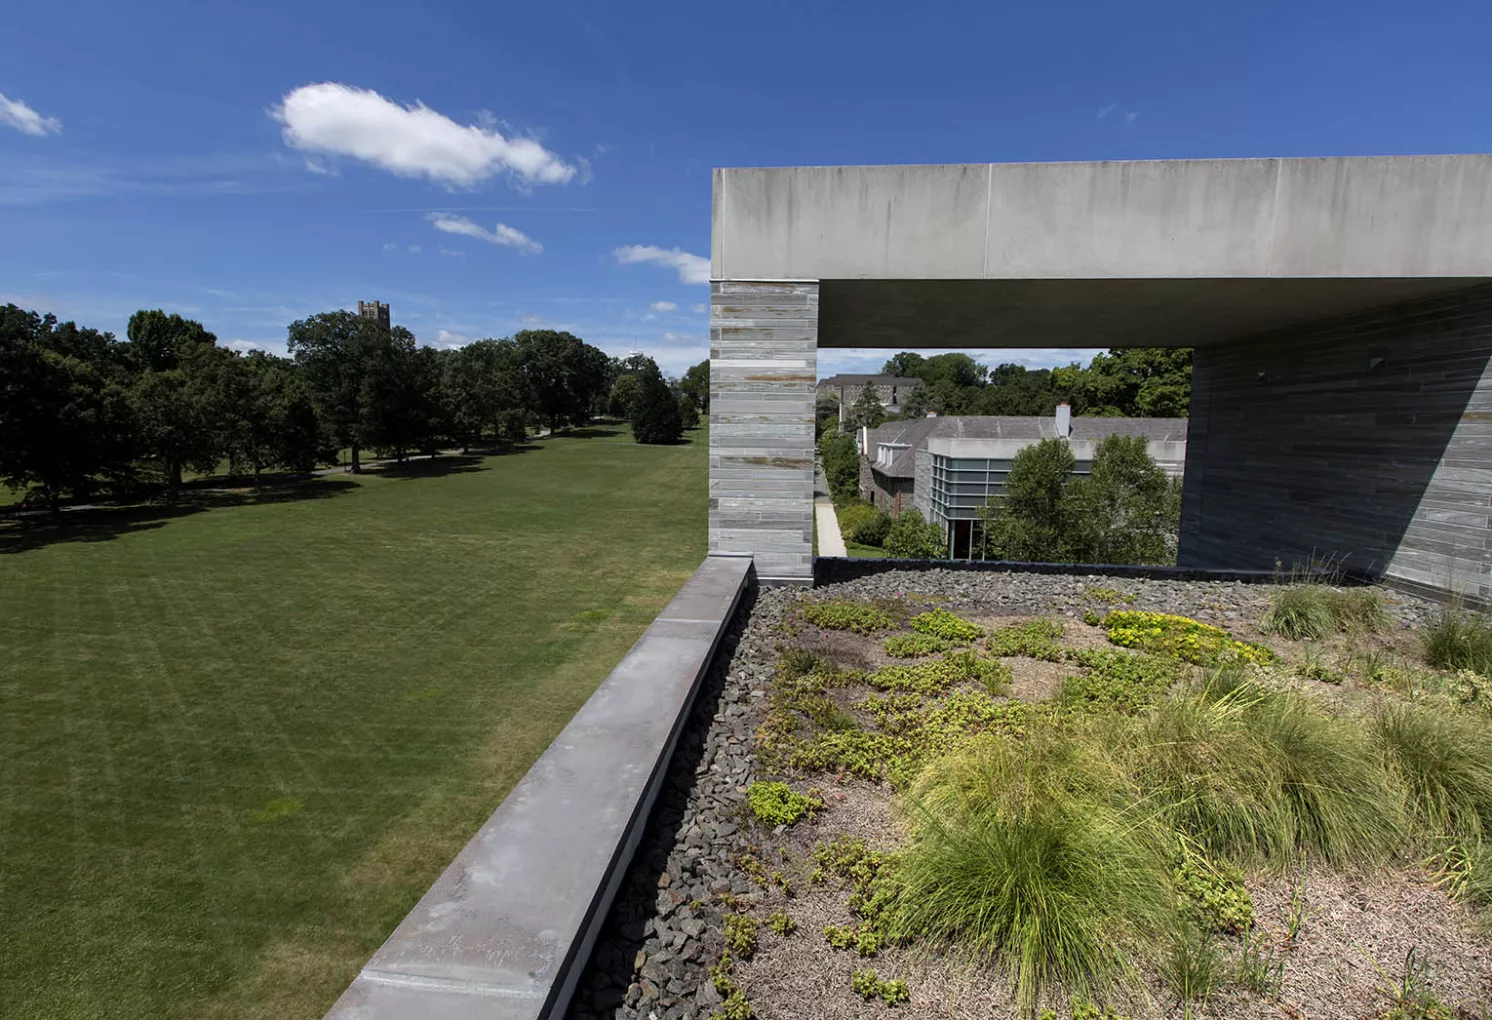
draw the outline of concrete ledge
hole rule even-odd
[[[700,567],[378,951],[326,1015],[329,1020],[530,1020],[562,1016],[642,832],[700,683],[753,573],[750,558],[711,556]]]

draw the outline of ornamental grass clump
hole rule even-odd
[[[1130,947],[1156,944],[1173,914],[1164,839],[1147,814],[1123,796],[1126,781],[1093,741],[1041,726],[1022,741],[992,735],[964,752],[928,766],[913,791],[915,836],[898,867],[904,892],[897,902],[898,919],[906,929],[997,962],[1007,973],[1024,1014],[1033,1015],[1040,995],[1059,986],[1071,994],[1099,998],[1136,975]]]
[[[1271,598],[1270,605],[1261,622],[1261,629],[1266,633],[1276,634],[1292,640],[1318,640],[1336,631],[1335,621],[1325,588],[1310,584],[1293,584],[1278,589]]]
[[[915,616],[910,621],[910,625],[914,631],[937,638],[954,645],[962,645],[969,644],[985,635],[984,628],[972,623],[944,609],[935,609]]]
[[[832,600],[824,602],[805,602],[801,610],[804,621],[827,630],[840,630],[863,634],[894,628],[895,620],[887,610],[874,604],[839,600]]]
[[[1110,641],[1117,645],[1171,656],[1196,665],[1215,666],[1225,662],[1236,661],[1264,664],[1274,661],[1275,656],[1269,649],[1233,638],[1224,630],[1182,616],[1151,612],[1121,610],[1110,613],[1101,621]]]
[[[1401,845],[1405,830],[1401,792],[1383,767],[1361,724],[1333,717],[1298,694],[1269,691],[1244,680],[1223,695],[1207,690],[1187,692],[1162,701],[1137,721],[1113,720],[1110,742],[1123,753],[1142,796],[1177,831],[1192,839],[1212,859],[1282,868],[1307,854],[1338,866],[1380,862]]]
[[[1485,618],[1452,607],[1442,611],[1430,625],[1421,637],[1422,650],[1426,660],[1432,667],[1448,670],[1468,669],[1484,677],[1492,677],[1492,623]]]
[[[1456,711],[1448,711],[1413,705],[1390,705],[1379,712],[1370,722],[1370,731],[1384,761],[1406,790],[1406,807],[1417,826],[1426,833],[1476,842],[1492,832],[1492,730],[1484,720]]]

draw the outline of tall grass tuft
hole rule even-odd
[[[1328,600],[1338,629],[1350,633],[1377,633],[1386,630],[1389,622],[1381,596],[1376,590],[1368,587],[1360,587],[1331,592]]]
[[[1318,585],[1308,584],[1291,584],[1276,591],[1261,623],[1261,630],[1294,640],[1321,639],[1336,630],[1336,622],[1326,589]]]
[[[1309,851],[1336,866],[1377,862],[1392,854],[1404,840],[1405,822],[1396,784],[1382,766],[1363,727],[1353,721],[1334,718],[1297,693],[1278,694],[1254,704],[1246,714],[1248,728],[1264,743],[1275,762],[1279,778],[1278,795],[1291,819],[1295,852]]]
[[[1101,1000],[1118,984],[1133,979],[1135,972],[1127,946],[1158,943],[1173,916],[1164,839],[1149,817],[1119,804],[1120,772],[1085,734],[1035,730],[1023,741],[990,737],[925,771],[912,794],[916,812],[916,838],[901,860],[899,875],[906,888],[898,902],[899,922],[908,930],[960,946],[978,956],[999,961],[1015,988],[1023,1014],[1032,1015],[1042,992],[1060,986],[1071,994]]]
[[[1400,779],[1407,793],[1408,808],[1417,824],[1432,833],[1477,841],[1486,832],[1492,833],[1492,733],[1485,721],[1455,712],[1401,704],[1383,709],[1371,720],[1371,733],[1388,766]]]
[[[1219,675],[1225,694],[1209,688],[1181,694],[1161,704],[1138,724],[1134,739],[1115,743],[1126,748],[1135,779],[1142,792],[1177,830],[1187,835],[1218,859],[1281,867],[1309,852],[1338,865],[1382,860],[1400,844],[1404,830],[1401,797],[1360,726],[1334,718],[1297,694],[1267,690],[1229,670]]]
[[[1441,612],[1422,636],[1422,650],[1428,663],[1438,669],[1469,669],[1484,676],[1492,676],[1492,621],[1450,606]]]

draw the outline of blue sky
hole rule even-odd
[[[0,298],[119,332],[136,307],[161,307],[200,319],[225,342],[280,351],[291,319],[377,297],[426,343],[447,345],[536,325],[568,329],[614,354],[641,348],[674,373],[707,355],[710,170],[714,166],[1326,155],[1474,151],[1492,149],[1492,6],[1484,2],[918,4],[775,2],[732,4],[276,3],[47,3],[13,0],[6,6],[0,96]],[[823,351],[820,373],[877,369],[884,352]],[[1073,351],[981,352],[987,362],[1065,363]]]

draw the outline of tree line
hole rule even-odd
[[[920,418],[927,414],[1049,416],[1057,404],[1067,402],[1075,415],[1118,417],[1184,417],[1188,414],[1191,372],[1190,348],[1117,348],[1095,356],[1087,366],[1076,363],[1052,369],[1032,369],[1010,363],[989,367],[958,351],[927,357],[911,352],[898,352],[881,367],[884,374],[920,379],[925,383],[900,399],[901,418]],[[887,419],[872,388],[859,394],[846,413],[846,425],[875,427]],[[820,401],[817,411],[821,434],[838,416],[838,404],[831,397]]]
[[[652,359],[640,355],[618,360],[567,332],[532,329],[446,351],[422,346],[408,329],[340,310],[299,319],[287,328],[288,357],[227,349],[199,322],[159,310],[139,310],[129,320],[125,339],[9,304],[0,309],[0,479],[13,489],[36,487],[54,509],[64,496],[83,497],[160,485],[174,501],[186,472],[214,473],[225,460],[230,474],[260,476],[264,471],[307,472],[349,451],[352,470],[360,470],[363,452],[375,450],[403,459],[410,453],[434,453],[444,446],[523,442],[531,425],[558,430],[610,413],[629,420],[638,443],[674,443],[708,411],[708,361],[692,367],[682,380],[667,380]]]

